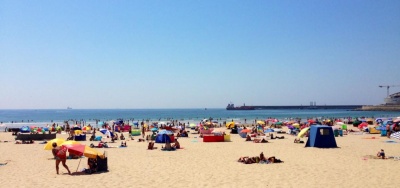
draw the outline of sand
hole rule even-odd
[[[124,187],[264,187],[370,187],[398,187],[397,183],[394,178],[400,166],[400,161],[391,159],[386,160],[363,157],[369,155],[375,155],[381,148],[385,150],[387,156],[400,156],[400,143],[394,144],[385,143],[386,138],[376,134],[346,135],[335,139],[340,148],[332,149],[304,148],[304,144],[293,144],[294,136],[283,134],[286,138],[281,140],[270,140],[270,143],[259,143],[245,142],[243,138],[236,134],[231,135],[232,142],[205,143],[195,134],[189,134],[190,138],[178,138],[184,149],[169,152],[160,150],[162,144],[156,144],[159,150],[147,150],[147,142],[127,141],[128,148],[118,148],[98,149],[107,152],[108,158],[109,172],[89,175],[83,175],[75,172],[80,161],[79,170],[87,166],[87,158],[67,160],[67,164],[74,175],[68,175],[66,170],[60,165],[60,175],[56,174],[54,161],[51,152],[43,150],[44,145],[37,142],[33,144],[14,144],[14,137],[9,133],[0,133],[0,141],[8,140],[12,142],[0,142],[0,163],[9,162],[4,166],[0,166],[0,178],[2,187]],[[266,157],[275,156],[285,162],[278,164],[254,164],[246,165],[236,161],[241,156],[257,156],[263,151]],[[61,134],[56,136],[66,138],[67,134]],[[120,141],[108,145],[118,146]],[[87,141],[82,143],[88,144],[96,142]],[[377,139],[364,139],[373,137]]]

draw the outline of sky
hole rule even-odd
[[[397,72],[400,68],[400,0],[343,0],[331,1],[309,0],[302,1],[290,0],[252,0],[248,1],[224,0],[124,1],[28,1],[0,0],[0,109],[64,109],[69,106],[75,109],[104,109],[125,108],[129,109],[158,108],[225,108],[230,101],[237,105],[309,105],[311,100],[320,105],[372,105],[381,104],[386,96],[386,89],[378,85],[399,85],[390,89],[390,93],[400,92],[400,80]]]

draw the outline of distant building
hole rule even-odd
[[[384,99],[385,104],[388,105],[400,105],[400,92],[396,92],[398,93],[395,93]]]

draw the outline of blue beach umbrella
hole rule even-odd
[[[158,130],[158,128],[155,128],[155,127],[150,130],[153,132],[159,131]]]
[[[168,130],[162,130],[157,133],[159,134],[174,134],[172,131]]]

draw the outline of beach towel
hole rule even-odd
[[[161,151],[175,151],[177,149],[173,148],[172,148],[168,150],[164,148],[162,148]]]
[[[372,137],[368,137],[364,138],[361,139],[378,139],[380,138]]]

